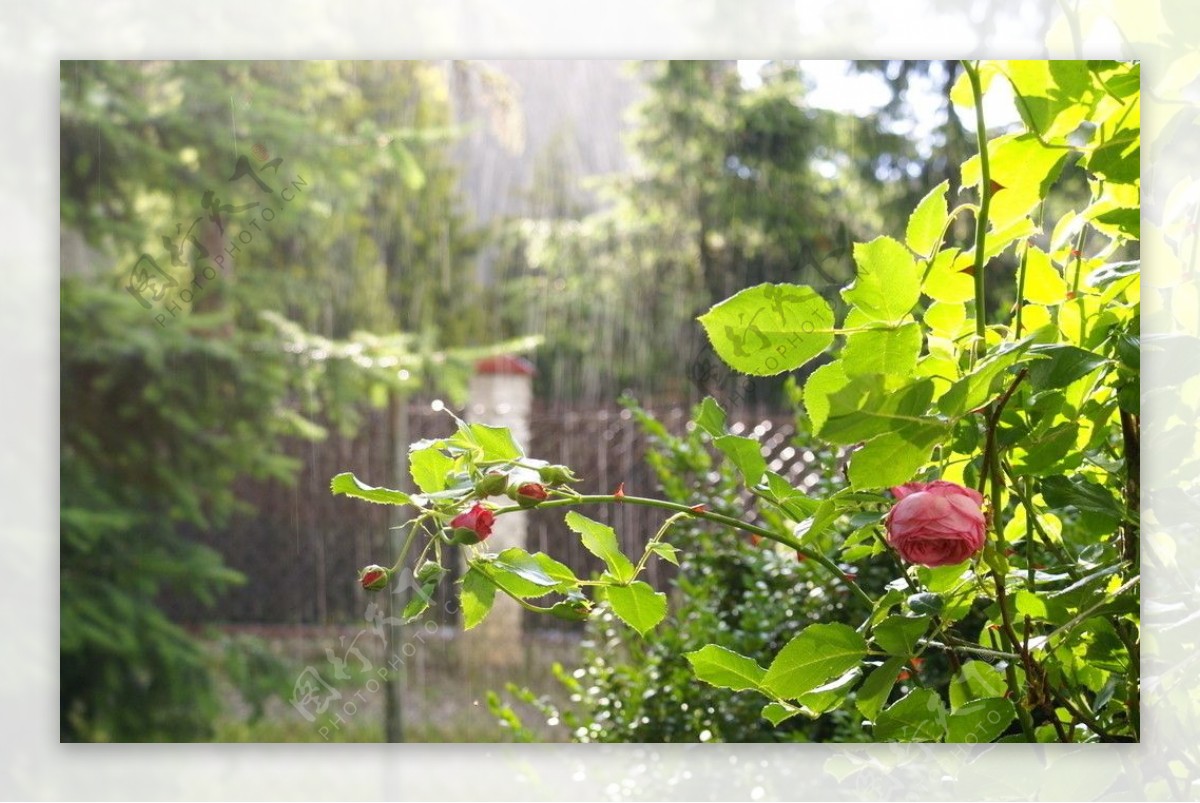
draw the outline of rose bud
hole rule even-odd
[[[560,465],[549,465],[541,467],[538,471],[539,476],[543,483],[550,485],[561,485],[574,483],[579,481],[579,478],[575,476],[568,467]]]
[[[391,578],[391,570],[377,565],[370,565],[360,570],[359,575],[359,581],[364,589],[373,591],[380,590],[387,587]]]
[[[452,531],[451,542],[466,545],[478,543],[490,536],[495,517],[492,511],[477,502],[468,510],[460,514],[450,521]]]
[[[549,495],[545,487],[541,484],[529,482],[531,483],[524,483],[509,490],[509,496],[515,500],[523,508],[531,508],[546,500]]]
[[[475,485],[475,493],[480,499],[499,494],[504,492],[507,482],[507,478],[505,474],[495,471],[486,473]]]
[[[985,543],[986,523],[981,508],[983,498],[979,491],[941,480],[930,483],[910,483],[890,489],[898,500],[886,517],[887,541],[907,562],[932,567],[959,564],[979,552]]]

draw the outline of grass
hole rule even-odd
[[[505,665],[486,659],[487,651],[464,649],[460,631],[418,634],[403,651],[388,655],[371,631],[350,628],[259,629],[252,635],[227,629],[207,640],[221,681],[224,712],[217,722],[216,742],[384,742],[384,718],[387,696],[382,678],[395,675],[400,686],[403,742],[512,742],[512,731],[487,710],[487,693],[513,682],[562,703],[568,695],[551,673],[555,660],[571,666],[578,654],[577,640],[556,634],[526,634]],[[307,706],[311,721],[291,702],[296,689],[307,682],[318,695]],[[543,741],[562,740],[563,734],[532,718],[524,724]],[[329,658],[345,662],[334,665]]]

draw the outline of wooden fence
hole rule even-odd
[[[194,532],[191,537],[219,552],[227,564],[245,574],[249,582],[223,593],[212,608],[168,592],[163,599],[175,619],[192,624],[220,623],[290,625],[320,625],[361,622],[368,604],[376,598],[358,588],[357,569],[369,563],[391,564],[392,558],[386,546],[391,508],[331,495],[329,479],[340,471],[352,471],[367,483],[386,485],[390,439],[385,412],[369,414],[355,439],[332,437],[321,443],[292,442],[285,449],[303,465],[293,486],[272,481],[246,483],[241,496],[255,509],[219,531]],[[528,454],[570,466],[583,480],[578,489],[586,493],[608,493],[622,483],[629,494],[655,495],[657,480],[644,459],[648,439],[630,413],[615,405],[600,409],[535,407]],[[769,466],[802,488],[816,481],[811,454],[794,441],[795,429],[790,415],[760,412],[732,415],[731,432],[761,438]],[[601,562],[585,550],[564,525],[561,509],[529,512],[527,549],[547,552],[582,576],[602,569]],[[628,554],[638,554],[666,517],[664,511],[633,505],[592,506],[582,513],[615,528]],[[409,412],[411,439],[448,435],[454,426],[448,415],[414,403]],[[687,426],[689,410],[679,406],[651,410],[669,431],[681,435]],[[431,612],[445,624],[454,623],[453,582],[443,582],[443,597]],[[650,561],[648,582],[663,588],[673,568],[661,561]],[[552,617],[529,616],[525,627],[554,628],[569,626]]]

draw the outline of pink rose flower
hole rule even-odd
[[[465,544],[479,543],[490,536],[495,519],[493,511],[477,503],[468,510],[455,517],[450,523],[453,533],[453,539],[456,543]]]
[[[981,507],[984,497],[978,492],[951,482],[939,480],[931,483],[908,483],[891,489],[898,501],[887,515],[886,522],[889,544],[897,550],[903,559],[911,563],[932,567],[962,563],[980,551],[985,543],[986,523]]]

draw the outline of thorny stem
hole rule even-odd
[[[567,498],[550,500],[540,503],[537,509],[578,505],[624,503],[658,508],[714,522],[780,543],[824,567],[836,579],[843,583],[868,606],[874,607],[874,600],[829,558],[806,547],[793,537],[748,523],[732,517],[702,509],[698,506],[693,507],[664,500],[626,495],[579,495]],[[524,510],[519,506],[509,506],[493,511],[496,516]]]
[[[983,115],[983,94],[977,66],[968,61],[962,61],[971,85],[976,115],[976,131],[981,171],[980,186],[980,204],[976,222],[974,263],[973,274],[975,294],[975,318],[977,339],[974,351],[977,359],[984,353],[986,338],[984,264],[986,236],[992,191],[986,127]]]

